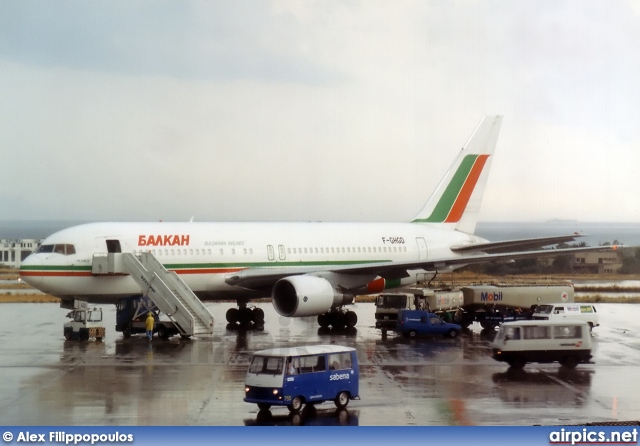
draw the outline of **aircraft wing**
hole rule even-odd
[[[511,252],[516,248],[520,250],[524,250],[559,244],[574,241],[579,237],[583,237],[587,234],[576,233],[569,235],[521,239],[493,242],[478,244],[462,245],[452,246],[451,251],[458,253],[472,252],[499,253]]]
[[[247,269],[227,277],[226,282],[231,285],[240,286],[255,290],[270,287],[278,280],[288,276],[327,272],[350,275],[371,276],[372,279],[379,276],[389,280],[409,277],[409,270],[440,271],[471,264],[484,263],[492,261],[507,261],[530,258],[553,257],[566,254],[573,254],[581,252],[606,251],[617,250],[619,246],[600,246],[598,247],[579,247],[560,249],[550,249],[487,254],[477,253],[480,249],[474,250],[477,254],[461,255],[449,258],[420,260],[401,262],[385,262],[350,265],[302,266],[294,269],[290,267],[282,268]],[[479,245],[481,246],[492,245],[493,243]]]
[[[350,268],[343,268],[335,272],[364,274],[368,271],[375,272],[380,276],[386,279],[395,279],[409,276],[408,271],[413,270],[422,269],[428,271],[440,271],[472,264],[484,263],[492,261],[507,261],[530,258],[554,257],[560,255],[569,254],[573,254],[581,252],[610,251],[618,249],[618,246],[602,246],[598,247],[580,247],[560,249],[548,249],[532,251],[524,251],[488,254],[461,255],[456,257],[443,259],[434,259],[405,262],[389,262],[384,264],[374,265],[363,265]]]

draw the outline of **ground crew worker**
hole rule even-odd
[[[153,316],[152,312],[149,312],[147,318],[145,322],[146,333],[147,335],[148,341],[151,342],[153,338],[153,331],[155,320]]]

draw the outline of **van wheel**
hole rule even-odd
[[[344,408],[348,405],[349,401],[349,396],[347,392],[343,391],[337,395],[337,396],[334,401],[337,408]]]
[[[562,358],[564,359],[560,361],[560,364],[568,369],[573,369],[577,366],[579,361],[577,357],[573,355]]]
[[[127,338],[131,337],[132,333],[131,326],[132,325],[128,324],[123,328],[122,332],[124,337]]]
[[[272,404],[264,403],[257,403],[258,408],[261,410],[266,410],[270,409],[271,405]]]
[[[290,405],[287,406],[290,412],[298,412],[302,408],[303,402],[301,397],[297,396],[292,400],[292,401]]]
[[[454,339],[452,338],[456,338],[458,334],[458,331],[454,329],[451,329],[448,333],[448,337]]]
[[[516,356],[508,361],[509,366],[515,369],[521,369],[525,366],[526,362],[524,358],[520,356]]]
[[[407,333],[407,337],[410,338],[416,338],[417,336],[417,331],[415,330],[411,330]]]

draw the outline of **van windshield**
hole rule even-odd
[[[282,374],[283,371],[284,359],[283,357],[259,356],[254,356],[249,368],[249,373],[262,374],[268,374],[273,375]]]
[[[551,314],[553,307],[552,305],[539,305],[536,311],[537,313],[546,314]]]

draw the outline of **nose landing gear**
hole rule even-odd
[[[238,328],[247,328],[264,329],[264,312],[261,308],[255,307],[248,307],[246,303],[247,302],[241,303],[239,301],[238,308],[230,308],[226,314],[226,318],[229,325]]]

